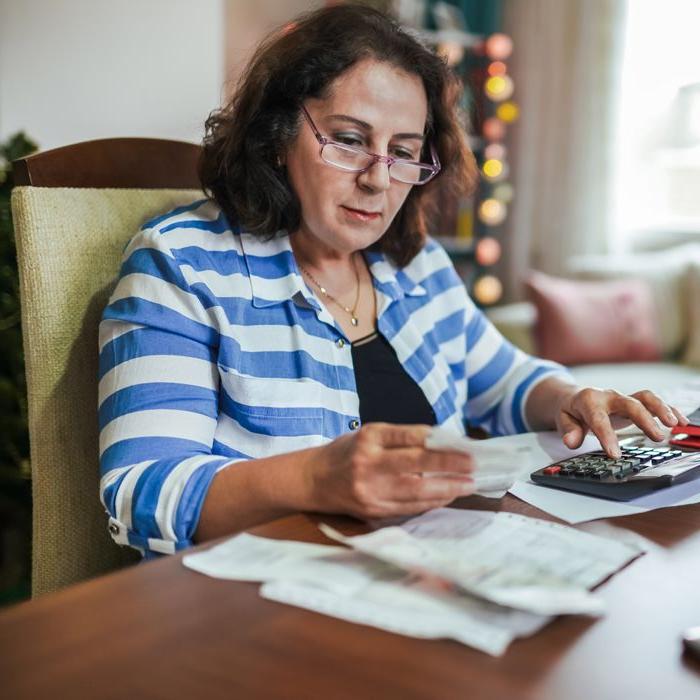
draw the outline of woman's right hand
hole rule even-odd
[[[474,493],[475,485],[471,477],[474,466],[472,458],[466,453],[430,450],[423,445],[430,429],[427,425],[398,425],[383,423],[369,423],[355,432],[343,435],[319,450],[320,460],[313,465],[311,472],[313,500],[323,512],[344,513],[363,519],[372,519],[415,514],[448,504],[456,498]]]

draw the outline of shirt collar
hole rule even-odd
[[[251,233],[241,232],[240,239],[251,287],[253,307],[264,308],[292,300],[300,304],[318,309],[319,306],[303,280],[292,250],[288,235],[280,231],[271,238],[261,238]]]
[[[394,301],[407,296],[422,296],[426,294],[425,288],[413,280],[406,269],[398,269],[382,252],[368,251],[365,255],[377,287]]]
[[[263,308],[285,302],[289,300],[318,309],[319,306],[305,283],[294,256],[288,234],[280,232],[270,239],[258,237],[250,233],[240,232],[240,238],[251,286],[253,307]],[[384,254],[374,251],[366,251],[365,255],[376,287],[394,301],[407,296],[422,296],[426,294],[425,288],[413,280],[406,270],[397,268]]]

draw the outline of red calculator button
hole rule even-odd
[[[543,469],[543,473],[546,474],[550,475],[558,473],[561,469],[561,466],[557,465],[553,465]]]

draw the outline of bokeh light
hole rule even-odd
[[[505,203],[509,203],[512,201],[514,194],[513,186],[509,183],[500,183],[493,188],[492,193],[493,197]]]
[[[491,159],[504,160],[506,156],[506,147],[499,143],[492,143],[487,146],[484,150],[484,155],[485,159]]]
[[[506,130],[506,126],[504,122],[495,117],[490,117],[484,121],[482,128],[482,132],[485,139],[489,141],[499,141],[504,138]]]
[[[483,173],[489,180],[496,180],[504,175],[505,167],[503,162],[497,159],[489,159],[484,162],[482,169]]]
[[[507,213],[507,209],[504,203],[497,199],[491,198],[487,198],[482,201],[479,206],[478,213],[479,219],[485,224],[489,226],[495,226],[499,225],[505,220]]]
[[[478,264],[484,266],[490,266],[497,263],[501,256],[501,244],[495,238],[489,237],[485,237],[480,239],[476,247],[476,259]]]
[[[513,44],[512,40],[508,35],[501,33],[494,33],[485,41],[485,52],[493,61],[502,61],[506,59],[511,55],[513,48]]]
[[[497,117],[504,122],[509,123],[516,121],[519,115],[519,107],[513,102],[508,101],[500,104],[496,110]]]
[[[506,75],[507,67],[505,63],[501,61],[495,61],[490,63],[487,69],[488,74],[491,76],[497,76]]]
[[[493,101],[499,102],[507,99],[511,97],[514,91],[514,87],[512,79],[506,75],[500,76],[492,76],[487,79],[484,87],[486,95]]]
[[[494,304],[501,298],[503,291],[502,285],[499,279],[492,275],[484,275],[476,280],[473,287],[473,292],[474,296],[479,303],[486,305]]]

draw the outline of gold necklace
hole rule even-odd
[[[353,256],[353,265],[356,278],[357,290],[353,306],[348,308],[326,290],[327,289],[317,281],[305,267],[298,263],[300,269],[312,282],[320,291],[323,296],[350,315],[350,321],[352,326],[357,326],[359,321],[356,315],[356,310],[359,302],[361,285],[360,284],[360,278],[355,256]]]

